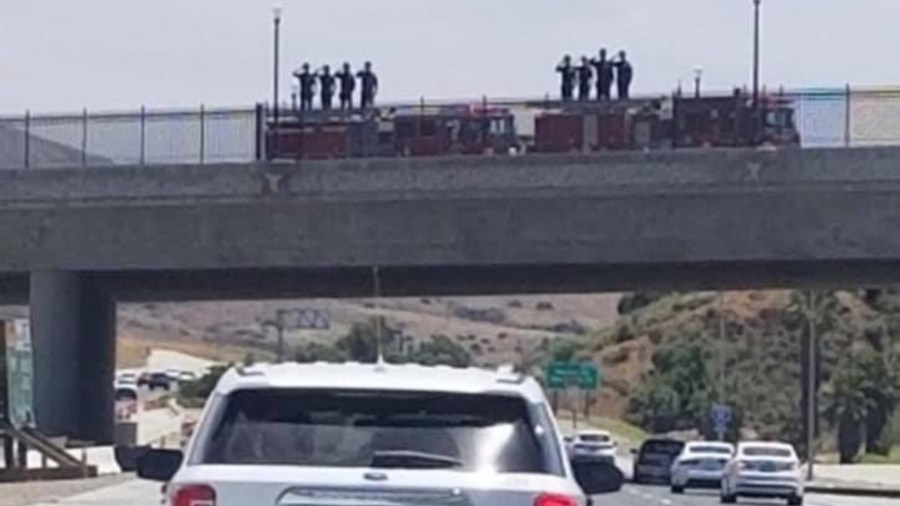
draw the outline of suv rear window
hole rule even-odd
[[[600,434],[578,434],[578,439],[583,442],[594,443],[603,443],[610,442],[611,438],[609,436]]]
[[[544,460],[541,443],[530,419],[528,405],[524,399],[509,396],[381,391],[303,390],[241,390],[219,400],[215,406],[208,439],[199,445],[194,458],[201,464],[256,464],[328,467],[438,468],[478,471],[550,473]]]
[[[641,457],[648,455],[664,455],[674,457],[680,453],[684,447],[684,443],[679,441],[669,440],[647,440],[641,447],[640,451]]]

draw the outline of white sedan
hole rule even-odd
[[[724,442],[714,442],[697,441],[687,443],[672,465],[671,476],[671,489],[673,493],[681,493],[687,488],[708,488],[719,489],[724,471],[735,450],[732,444]]]
[[[608,431],[600,430],[584,430],[577,433],[570,444],[572,457],[602,459],[614,459],[615,457],[617,444]]]
[[[739,497],[768,498],[779,498],[786,499],[789,505],[803,505],[804,481],[801,473],[799,460],[793,447],[789,444],[769,442],[740,442],[734,456],[726,467],[721,486],[721,503],[735,503]]]

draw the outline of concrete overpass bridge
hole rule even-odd
[[[652,152],[595,155],[359,160],[273,164],[90,167],[0,171],[0,228],[7,238],[0,252],[0,287],[5,300],[31,303],[35,360],[36,415],[41,430],[98,440],[110,438],[116,301],[373,295],[372,267],[379,267],[382,295],[572,292],[641,289],[688,289],[810,285],[833,286],[891,284],[900,278],[900,147],[842,150]]]

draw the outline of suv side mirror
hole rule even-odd
[[[616,492],[620,490],[624,482],[624,475],[617,467],[612,459],[606,460],[601,460],[586,458],[574,458],[571,463],[574,475],[577,482],[586,495],[596,495]]]
[[[183,458],[183,453],[178,450],[166,450],[154,449],[146,452],[139,456],[137,460],[137,476],[141,478],[149,480],[167,482],[173,477],[182,464]]]

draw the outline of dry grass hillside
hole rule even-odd
[[[239,360],[249,352],[261,357],[272,353],[276,342],[273,330],[263,328],[260,322],[274,318],[279,309],[315,310],[326,316],[330,324],[328,330],[312,330],[289,328],[296,323],[287,318],[286,340],[289,348],[307,341],[330,341],[346,334],[354,323],[364,322],[378,314],[384,315],[389,326],[400,330],[414,341],[428,338],[433,335],[445,335],[465,346],[479,364],[493,364],[515,361],[523,354],[533,351],[544,339],[565,338],[590,335],[612,324],[616,317],[617,294],[575,295],[483,297],[432,297],[380,300],[377,308],[371,299],[320,299],[296,301],[264,301],[124,304],[119,306],[120,363],[131,365],[140,362],[142,350],[148,347],[169,348],[216,360]]]
[[[591,340],[586,351],[604,365],[605,385],[600,394],[598,409],[602,412],[618,417],[623,413],[629,392],[637,385],[642,376],[652,368],[652,357],[656,347],[671,329],[684,326],[690,322],[698,320],[717,308],[719,303],[714,292],[696,292],[692,293],[668,295],[642,309],[620,318],[614,324],[597,333]],[[729,321],[742,321],[765,320],[773,308],[783,307],[788,303],[789,291],[760,291],[728,292],[722,294],[722,303]]]

